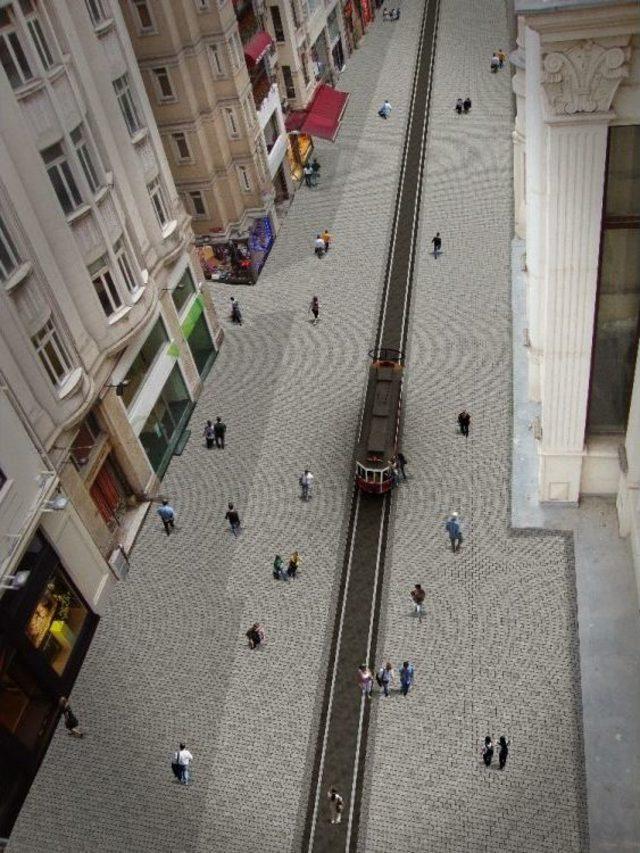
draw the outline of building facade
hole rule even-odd
[[[530,399],[540,402],[539,457],[539,496],[541,501],[574,503],[587,494],[617,495],[621,535],[630,535],[636,566],[640,567],[640,371],[638,360],[640,317],[640,18],[637,4],[612,0],[555,2],[550,10],[542,0],[516,0],[518,47],[512,56],[517,110],[514,163],[516,231],[526,244],[527,309]]]
[[[183,432],[206,374],[214,361],[221,334],[208,293],[200,293],[199,272],[192,256],[190,217],[180,201],[117,3],[106,0],[18,0],[0,3],[0,500],[0,756],[16,770],[12,780],[4,780],[0,800],[0,836],[9,830],[59,717],[58,700],[70,690],[110,588],[126,570],[126,554]]]

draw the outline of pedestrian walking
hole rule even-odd
[[[167,500],[162,500],[162,505],[157,509],[157,513],[161,518],[167,535],[169,536],[171,531],[175,529],[175,512],[174,510]]]
[[[310,310],[313,316],[312,324],[317,324],[319,317],[319,301],[318,296],[313,296],[311,301]]]
[[[395,457],[389,460],[390,473],[393,481],[392,485],[395,487],[400,483],[400,473],[398,463]]]
[[[373,676],[369,668],[365,664],[359,665],[357,679],[363,696],[367,696],[370,700],[373,686]]]
[[[484,739],[484,743],[481,752],[482,758],[484,763],[487,768],[491,766],[493,756],[494,752],[494,746],[491,738],[488,734]]]
[[[207,420],[203,433],[206,443],[206,447],[209,449],[213,448],[215,432],[213,424],[211,420]]]
[[[402,474],[403,480],[407,481],[407,478],[405,470],[405,466],[408,464],[406,458],[402,452],[398,452],[396,455],[396,460],[397,466],[401,474]]]
[[[325,252],[325,244],[321,234],[317,234],[315,242],[315,246],[314,250],[317,257],[322,258]]]
[[[59,702],[59,706],[63,715],[65,728],[70,736],[80,739],[84,737],[84,733],[80,728],[78,719],[71,709],[68,698],[64,696],[61,696]]]
[[[341,817],[344,806],[344,800],[334,787],[331,787],[328,793],[328,797],[330,804],[330,812],[331,816],[330,819],[332,824],[336,824],[341,822]]]
[[[502,69],[507,58],[507,56],[505,52],[501,49],[500,48],[497,52],[497,56],[499,61],[499,68]]]
[[[452,551],[456,553],[459,549],[462,542],[462,537],[459,516],[458,512],[453,512],[446,522],[445,526],[450,539]]]
[[[416,584],[410,594],[414,604],[414,609],[420,623],[422,622],[423,606],[425,598],[425,593],[420,584]]]
[[[440,253],[441,254],[442,241],[440,235],[438,231],[432,240],[433,248],[433,255],[436,259]]]
[[[240,531],[241,524],[239,515],[232,502],[228,502],[228,510],[225,515],[225,518],[229,523],[231,531],[236,539]]]
[[[247,630],[246,635],[250,649],[254,649],[260,647],[266,640],[265,632],[260,623],[255,623]]]
[[[408,661],[404,661],[399,673],[400,677],[401,689],[402,694],[406,697],[410,689],[414,682],[415,676],[415,667]]]
[[[311,496],[314,478],[311,472],[306,468],[298,480],[301,487],[301,498],[306,501],[310,500]]]
[[[330,232],[325,228],[322,234],[322,238],[324,242],[325,253],[328,253],[330,247],[331,237]]]
[[[460,432],[463,436],[468,437],[469,433],[469,429],[471,417],[469,413],[465,410],[464,410],[458,414],[458,421]]]
[[[463,104],[463,109],[465,114],[469,112],[471,108],[472,104],[471,99],[467,96],[464,101]]]
[[[311,164],[312,176],[312,182],[313,186],[318,186],[319,174],[321,167],[316,158],[314,158]]]
[[[275,557],[273,564],[273,575],[274,579],[283,580],[287,580],[290,578],[284,568],[284,563],[281,556],[277,554]]]
[[[214,425],[214,435],[216,447],[219,448],[224,449],[225,443],[226,425],[222,422],[221,417],[216,417],[216,421]]]
[[[172,764],[172,769],[179,782],[184,785],[188,785],[190,777],[190,765],[193,759],[192,755],[186,747],[185,743],[179,743],[179,749],[175,752]]]
[[[308,162],[303,168],[303,172],[306,186],[310,188],[313,186],[313,170]]]
[[[233,296],[230,297],[231,307],[231,316],[232,322],[238,325],[242,325],[242,315],[239,303]]]
[[[299,553],[296,549],[290,556],[287,571],[288,576],[293,579],[296,577],[300,566],[301,560]]]
[[[463,100],[462,98],[458,98],[455,105],[455,110],[458,114],[458,115],[462,114],[463,110]]]
[[[389,101],[385,99],[380,107],[378,111],[379,116],[384,119],[388,119],[390,115],[391,111],[391,105]]]
[[[390,687],[394,679],[394,671],[391,663],[388,662],[380,668],[376,676],[376,681],[383,691],[385,697],[390,696]]]
[[[388,11],[385,6],[385,8],[383,10],[383,21],[388,21],[390,20]]]
[[[509,752],[509,741],[506,740],[505,736],[501,736],[499,739],[498,749],[499,767],[500,770],[504,770]]]
[[[491,58],[490,63],[490,69],[492,73],[497,73],[498,69],[501,67],[499,58],[496,52],[494,52]]]

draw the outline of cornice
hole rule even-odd
[[[626,3],[619,6],[595,7],[586,7],[529,14],[525,13],[526,25],[540,34],[542,45],[554,42],[593,39],[601,40],[608,37],[629,36],[640,33],[640,16],[637,3]]]

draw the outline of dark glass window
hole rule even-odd
[[[130,405],[153,363],[164,345],[169,339],[162,319],[159,318],[141,348],[130,368],[126,377],[127,383],[124,388],[122,398],[125,405]]]
[[[270,9],[273,26],[274,28],[275,38],[277,42],[284,42],[285,40],[284,30],[279,7],[277,6],[271,6]]]
[[[183,274],[180,280],[172,292],[172,298],[177,312],[180,314],[183,308],[190,299],[196,290],[194,282],[188,267]]]
[[[296,98],[296,92],[292,74],[290,66],[286,65],[281,65],[286,94],[288,98]]]

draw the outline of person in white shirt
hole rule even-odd
[[[179,766],[180,774],[179,780],[181,784],[187,785],[189,781],[189,770],[190,764],[193,759],[192,755],[184,743],[180,743],[180,747],[175,756],[175,763]]]
[[[310,471],[306,468],[301,476],[300,475],[299,481],[302,491],[301,496],[303,500],[309,500],[311,496],[311,492],[314,478]]]
[[[315,246],[314,250],[317,257],[320,258],[324,255],[325,251],[325,243],[323,238],[321,234],[318,234],[315,240]]]
[[[391,105],[389,101],[385,99],[378,111],[378,113],[381,118],[388,119],[391,112]]]

